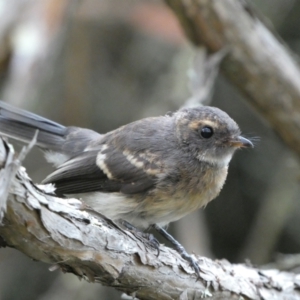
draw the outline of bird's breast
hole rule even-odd
[[[206,205],[210,201],[217,197],[221,190],[226,180],[228,167],[227,166],[222,168],[204,168],[198,172],[196,171],[191,171],[186,174],[178,184],[176,193],[178,193],[178,209],[188,213],[201,207]],[[180,204],[183,208],[179,209]]]
[[[139,208],[140,212],[143,212],[145,218],[149,220],[151,224],[157,223],[161,225],[164,225],[181,218],[187,214],[204,206],[218,195],[223,186],[227,176],[227,166],[219,169],[215,169],[209,168],[196,171],[197,170],[187,170],[179,175],[175,178],[170,179],[169,183],[159,187],[150,195],[140,203]]]

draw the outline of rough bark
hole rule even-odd
[[[0,181],[1,185],[0,210],[2,217],[2,224],[0,228],[1,246],[7,246],[16,248],[33,259],[55,265],[54,269],[72,273],[91,282],[98,282],[115,288],[140,299],[200,299],[205,296],[211,299],[240,299],[241,296],[247,299],[300,299],[299,284],[299,278],[296,274],[271,270],[265,271],[241,264],[234,265],[225,260],[215,261],[202,257],[196,256],[201,270],[201,277],[197,279],[195,274],[186,261],[181,258],[177,252],[160,244],[160,253],[157,257],[157,251],[148,246],[146,241],[137,233],[127,231],[111,221],[98,214],[76,199],[61,199],[50,194],[52,186],[34,185],[26,173],[25,168],[21,166],[21,162],[26,153],[27,149],[23,150],[20,156],[16,158],[12,146],[0,139]]]

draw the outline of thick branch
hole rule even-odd
[[[70,272],[89,281],[96,282],[111,286],[142,299],[200,299],[205,295],[213,299],[238,299],[242,296],[248,299],[273,299],[285,297],[296,299],[300,299],[300,293],[296,290],[298,286],[297,275],[276,271],[263,271],[243,265],[232,265],[226,261],[214,261],[202,257],[198,257],[199,264],[201,269],[201,277],[197,280],[193,271],[181,257],[173,250],[161,245],[158,258],[156,251],[148,247],[144,240],[135,234],[125,231],[116,224],[100,216],[83,205],[78,199],[61,199],[50,195],[51,186],[35,186],[28,177],[23,167],[18,167],[20,162],[14,159],[12,154],[13,148],[0,139],[0,160],[1,204],[0,210],[5,213],[0,228],[1,246],[6,245],[17,249],[36,260],[54,264],[65,272]],[[9,189],[8,198],[4,200],[5,188]]]
[[[244,1],[228,0],[164,0],[176,13],[191,41],[197,45],[205,45],[210,51],[215,52],[225,47],[229,48],[229,54],[221,66],[223,73],[238,88],[270,123],[288,145],[300,156],[300,70],[292,55],[282,42],[276,38],[247,5]]]

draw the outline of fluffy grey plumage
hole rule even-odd
[[[224,112],[215,107],[203,107],[183,109],[169,115],[143,119],[129,124],[103,135],[88,129],[73,127],[66,127],[31,113],[12,107],[0,101],[0,132],[4,135],[26,142],[31,140],[36,130],[39,130],[37,141],[37,145],[45,151],[47,160],[55,164],[56,170],[45,179],[44,183],[54,183],[58,195],[71,195],[81,198],[96,210],[113,219],[123,219],[138,227],[147,227],[152,224],[164,225],[176,220],[206,204],[218,195],[226,179],[228,165],[235,150],[242,147],[254,147],[250,141],[240,136],[239,126]]]

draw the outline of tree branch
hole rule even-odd
[[[293,56],[283,43],[263,24],[256,14],[244,1],[226,0],[164,0],[174,10],[189,38],[194,44],[206,46],[209,51],[215,52],[225,47],[229,48],[229,53],[221,65],[221,69],[226,77],[237,87],[242,94],[246,95],[250,102],[272,126],[291,149],[300,155],[300,70]]]
[[[98,282],[110,286],[141,299],[200,299],[204,296],[208,296],[212,299],[238,299],[242,296],[248,299],[273,299],[285,297],[296,299],[300,299],[300,294],[297,290],[299,284],[297,275],[278,271],[263,271],[244,265],[232,265],[225,260],[215,261],[202,257],[197,257],[201,270],[201,277],[197,281],[194,272],[176,251],[161,245],[159,257],[154,249],[149,248],[141,236],[125,230],[118,225],[93,211],[76,199],[61,199],[51,195],[52,185],[34,185],[26,173],[24,167],[20,166],[20,161],[14,155],[12,146],[0,139],[0,161],[1,205],[0,209],[4,214],[0,228],[1,246],[14,247],[35,260],[41,261],[52,264],[63,271],[72,273],[91,282]],[[5,200],[4,194],[9,195]]]

